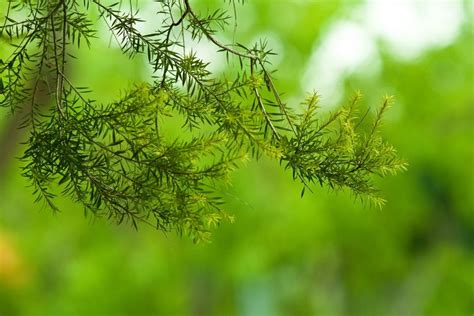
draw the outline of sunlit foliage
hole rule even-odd
[[[83,204],[86,210],[121,223],[126,220],[136,227],[143,222],[164,231],[173,230],[189,235],[196,241],[208,239],[210,229],[221,221],[233,218],[223,210],[224,201],[215,186],[229,179],[229,173],[250,158],[258,158],[264,155],[275,159],[303,184],[302,195],[315,184],[326,185],[337,190],[348,188],[357,196],[382,206],[383,201],[371,181],[371,175],[383,176],[404,170],[406,164],[398,158],[394,149],[382,139],[379,133],[383,115],[392,102],[390,97],[385,97],[373,120],[369,122],[370,113],[357,110],[361,96],[358,92],[345,106],[328,115],[318,112],[318,94],[310,93],[302,103],[303,111],[298,111],[299,105],[288,105],[277,87],[269,60],[273,53],[263,41],[251,46],[221,43],[215,33],[227,26],[234,2],[223,4],[223,8],[204,14],[195,10],[188,1],[164,0],[157,2],[156,19],[162,22],[154,32],[143,33],[140,26],[149,22],[139,18],[140,8],[131,5],[125,10],[119,4],[96,0],[19,1],[11,0],[0,24],[0,37],[9,45],[11,53],[0,64],[0,106],[24,113],[23,127],[30,127],[31,133],[24,156],[24,174],[32,183],[38,198],[55,210],[54,197],[57,191]],[[153,70],[153,83],[140,83],[131,88],[119,99],[109,104],[101,104],[89,98],[89,88],[76,86],[68,75],[67,64],[73,53],[73,47],[90,46],[98,23],[104,23],[125,54],[131,58],[144,54]],[[215,49],[226,56],[229,67],[223,74],[215,74],[208,70],[208,61],[202,60],[193,52],[189,38],[195,41],[206,41],[214,45]],[[169,117],[180,117],[187,131],[179,138],[171,138],[161,132]],[[238,70],[230,66],[232,62],[240,64]]]

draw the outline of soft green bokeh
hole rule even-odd
[[[474,311],[474,130],[473,5],[466,1],[463,8],[464,23],[454,40],[441,46],[428,47],[414,58],[400,58],[381,40],[376,42],[379,61],[379,71],[370,71],[370,65],[344,74],[342,101],[357,87],[366,95],[365,103],[373,108],[385,93],[395,94],[396,102],[385,123],[385,135],[409,163],[409,170],[403,174],[377,181],[389,203],[380,211],[355,200],[349,193],[317,188],[300,199],[301,187],[273,161],[252,162],[234,174],[234,186],[223,189],[229,211],[237,217],[235,223],[222,225],[213,233],[212,243],[195,245],[188,239],[142,227],[138,232],[127,226],[116,227],[102,219],[84,218],[81,207],[66,200],[58,201],[63,212],[55,214],[33,202],[32,190],[20,175],[20,162],[12,163],[8,178],[1,179],[0,204],[0,261],[0,315],[257,315],[472,315]],[[260,1],[240,7],[236,41],[248,43],[261,35],[269,37],[283,57],[278,63],[278,84],[291,102],[304,97],[302,80],[313,50],[320,46],[336,21],[357,21],[354,12],[362,2],[342,1]],[[109,101],[134,82],[150,75],[140,60],[131,61],[107,46],[107,39],[95,41],[94,51],[82,50],[76,54],[80,61],[71,65],[76,84],[91,86],[98,100]],[[200,1],[201,8],[216,6],[220,1]],[[323,107],[335,105],[323,95]],[[346,42],[348,52],[355,43]],[[222,38],[233,38],[231,31]]]

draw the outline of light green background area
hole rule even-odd
[[[356,88],[363,92],[365,105],[374,109],[385,94],[394,94],[396,102],[384,125],[384,135],[409,163],[408,172],[376,181],[389,203],[380,211],[356,200],[347,192],[333,192],[325,188],[317,188],[300,199],[301,186],[274,161],[253,161],[233,174],[233,186],[221,189],[229,212],[237,218],[233,224],[226,223],[213,232],[212,243],[195,245],[189,239],[159,232],[144,226],[137,232],[127,225],[117,227],[103,219],[84,218],[82,207],[58,198],[62,213],[54,214],[40,203],[34,203],[33,191],[21,176],[20,161],[12,162],[8,177],[0,181],[0,252],[0,258],[6,261],[7,255],[15,257],[12,264],[0,264],[0,315],[246,315],[472,315],[474,310],[474,75],[473,6],[467,1],[460,4],[462,23],[451,40],[438,43],[441,33],[430,34],[435,40],[413,56],[405,57],[397,53],[406,42],[401,42],[395,50],[387,39],[366,28],[368,17],[361,1],[259,1],[238,5],[238,27],[234,40],[247,45],[263,35],[282,57],[275,57],[278,85],[286,93],[286,100],[296,107],[303,98],[312,58],[327,43],[338,22],[359,26],[373,41],[377,58],[339,72],[339,99],[336,103],[322,94],[323,110],[343,103]],[[132,84],[142,79],[149,80],[149,71],[140,59],[130,61],[114,47],[108,48],[108,37],[99,32],[102,38],[95,40],[93,50],[81,49],[70,69],[77,84],[91,86],[96,100],[111,100]],[[419,1],[412,7],[428,14],[430,5],[451,11],[458,1]],[[345,60],[335,54],[332,59],[318,62],[337,71]],[[200,10],[222,6],[221,1],[195,1]],[[343,43],[348,53],[357,53],[357,38]],[[427,21],[421,21],[411,29],[425,35]],[[220,37],[232,41],[232,21],[227,32]],[[225,66],[216,59],[212,67],[218,71]],[[322,77],[315,81],[323,86],[328,82]],[[216,58],[210,49],[209,58]]]

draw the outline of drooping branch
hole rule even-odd
[[[358,128],[369,112],[358,120],[356,107],[360,98],[356,97],[345,107],[326,117],[318,113],[318,95],[312,94],[303,101],[304,111],[297,115],[286,105],[269,65],[270,52],[263,43],[249,48],[243,45],[226,45],[217,39],[215,25],[223,26],[226,22],[225,11],[217,11],[208,16],[200,16],[187,0],[160,0],[162,24],[153,32],[144,35],[137,24],[150,22],[141,20],[136,7],[125,13],[116,5],[97,0],[58,0],[53,2],[40,1],[10,8],[27,12],[25,20],[17,22],[11,19],[1,23],[0,33],[9,36],[12,54],[0,63],[0,81],[5,83],[0,92],[0,106],[16,110],[24,107],[32,126],[24,155],[24,174],[33,184],[36,196],[55,210],[54,196],[59,194],[68,196],[84,206],[87,212],[119,222],[127,221],[137,228],[139,222],[155,225],[157,229],[189,234],[196,240],[207,239],[211,228],[231,218],[223,209],[224,201],[219,193],[218,184],[228,181],[230,172],[250,157],[256,158],[265,155],[278,160],[303,186],[303,193],[316,183],[338,190],[348,188],[356,197],[365,197],[377,204],[384,202],[371,182],[371,175],[383,176],[403,170],[406,164],[397,157],[395,150],[382,139],[378,131],[382,117],[390,102],[385,99],[368,134]],[[84,41],[91,47],[96,23],[105,23],[125,54],[131,58],[143,53],[152,68],[154,83],[136,83],[119,100],[106,104],[100,104],[88,98],[88,89],[78,87],[68,76],[66,57]],[[208,62],[196,56],[184,39],[188,33],[195,40],[206,41],[230,59],[239,60],[240,68],[221,75],[213,74],[208,67]],[[183,120],[186,131],[174,140],[162,131],[169,115]],[[90,10],[99,11],[99,21],[94,21]],[[173,35],[177,27],[181,28],[180,34]],[[47,100],[38,95],[44,92]],[[50,105],[49,110],[38,108]],[[174,12],[179,12],[179,17],[173,17]]]

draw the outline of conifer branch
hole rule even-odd
[[[348,189],[356,196],[380,205],[384,202],[371,182],[372,175],[384,176],[403,171],[406,167],[393,148],[382,139],[379,130],[390,100],[385,98],[369,129],[363,129],[368,111],[359,120],[357,107],[361,97],[357,94],[346,106],[325,117],[318,112],[318,96],[312,93],[303,101],[304,113],[296,114],[286,105],[269,65],[268,56],[274,54],[261,43],[247,47],[240,44],[226,45],[216,38],[216,27],[224,27],[227,22],[226,10],[217,10],[207,16],[200,16],[187,0],[163,0],[156,4],[162,8],[157,13],[164,21],[156,31],[145,35],[138,28],[138,23],[148,23],[138,17],[139,7],[123,12],[118,5],[96,0],[33,0],[21,5],[12,0],[0,23],[0,36],[6,36],[12,54],[0,57],[0,106],[15,112],[24,104],[32,104],[23,126],[31,125],[30,136],[23,156],[24,166],[23,173],[32,183],[36,196],[54,210],[59,210],[54,201],[56,195],[67,196],[82,204],[87,212],[113,220],[119,224],[127,220],[136,229],[141,222],[161,230],[187,234],[197,241],[208,238],[210,229],[220,222],[232,218],[223,209],[224,201],[217,191],[218,184],[228,181],[229,174],[246,160],[266,155],[279,161],[303,187],[302,194],[317,184],[338,190]],[[131,58],[143,54],[153,69],[154,83],[138,83],[117,100],[108,104],[100,104],[88,98],[89,89],[75,86],[66,73],[67,57],[73,45],[80,50],[82,41],[91,47],[97,23],[104,23],[120,45],[122,52]],[[240,63],[240,69],[217,75],[208,70],[208,61],[198,58],[184,41],[185,32],[195,40],[211,43],[217,51]],[[161,132],[169,116],[181,118],[188,129],[176,140]],[[21,11],[26,17],[19,22],[9,18],[12,10]],[[52,100],[36,97],[39,92],[50,92]],[[49,106],[48,112],[37,110],[41,106]],[[99,11],[99,19],[95,20],[92,10]],[[55,82],[53,89],[48,86],[50,80]],[[179,17],[173,17],[173,12],[179,12]]]

